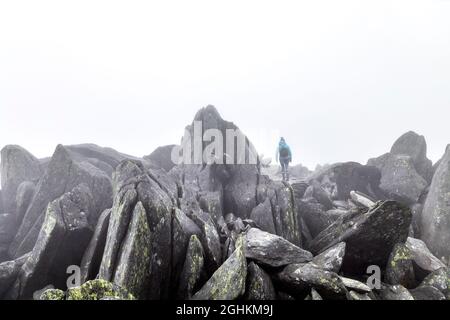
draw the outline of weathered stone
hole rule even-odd
[[[276,293],[271,279],[269,275],[261,268],[252,261],[248,266],[248,270],[245,300],[276,300]]]
[[[433,167],[432,163],[427,157],[427,145],[424,137],[414,132],[410,131],[400,137],[394,144],[391,149],[391,154],[404,155],[410,156],[414,164],[416,170],[426,181],[431,182],[433,171],[432,167]]]
[[[419,198],[426,188],[428,184],[424,178],[418,174],[414,166],[413,160],[407,155],[387,154],[377,159],[369,160],[369,164],[372,164],[376,166],[380,169],[382,174],[380,187],[386,195],[390,198],[410,205],[418,202]]]
[[[151,245],[150,231],[148,226],[146,212],[141,202],[137,202],[132,215],[128,230],[119,253],[117,266],[114,275],[113,283],[128,290],[132,295],[138,299],[144,299],[146,296],[146,290],[149,285],[149,273],[151,253],[150,249]]]
[[[131,188],[127,188],[120,191],[114,198],[114,203],[111,212],[109,224],[102,261],[99,270],[99,278],[104,279],[108,281],[112,281],[117,259],[118,257],[121,244],[121,240],[125,237],[131,217],[132,210],[137,202],[137,193],[135,189]]]
[[[36,192],[26,212],[21,225],[11,245],[10,250],[11,256],[16,257],[31,250],[36,242],[43,219],[47,205],[52,201],[60,197],[82,183],[87,185],[92,192],[93,199],[88,220],[92,228],[95,226],[99,216],[103,210],[111,206],[112,194],[111,182],[108,176],[88,163],[83,162],[79,163],[72,159],[68,151],[63,146],[59,145],[56,149],[44,175],[40,180],[36,188]]]
[[[313,287],[324,299],[345,299],[347,292],[347,290],[339,276],[335,273],[323,270],[311,264],[292,264],[287,266],[280,272],[275,275],[274,278],[275,283],[286,292],[298,297],[306,296]]]
[[[421,284],[420,286],[431,286],[439,290],[443,294],[448,296],[450,293],[450,269],[448,268],[441,268],[429,274],[424,280]]]
[[[221,266],[206,283],[193,297],[194,300],[233,300],[239,298],[244,294],[247,271],[247,264],[245,256],[245,241],[243,237],[240,237],[237,242],[235,251]]]
[[[117,286],[107,281],[100,279],[95,279],[87,282],[78,287],[68,289],[66,295],[68,300],[100,300],[106,297],[113,297],[119,300],[134,300],[134,297],[124,289]]]
[[[411,295],[413,296],[414,300],[430,300],[434,301],[439,300],[446,300],[446,299],[445,295],[436,288],[431,286],[421,286],[415,289],[411,290],[410,291]]]
[[[171,158],[172,151],[175,146],[176,145],[169,145],[165,146],[159,147],[155,150],[149,155],[144,157],[145,160],[149,161],[153,165],[159,168],[161,168],[168,172],[172,169],[175,165]]]
[[[32,297],[34,292],[39,289],[50,283],[54,284],[56,288],[63,288],[66,284],[67,275],[66,271],[68,266],[80,264],[84,250],[88,243],[92,233],[87,220],[90,205],[88,197],[89,191],[86,185],[81,185],[49,204],[36,244],[33,249],[30,256],[26,261],[22,267],[16,285],[21,289],[17,292],[18,297],[27,299]]]
[[[341,279],[345,287],[349,289],[350,290],[356,291],[362,293],[369,293],[371,292],[371,288],[365,284],[359,281],[352,279],[340,276]]]
[[[315,254],[320,253],[340,242],[346,242],[346,251],[342,268],[344,272],[359,274],[364,273],[369,265],[386,265],[389,256],[395,244],[405,242],[407,238],[411,219],[411,214],[410,209],[395,201],[382,201],[365,213],[356,211],[341,218],[318,235],[311,244],[310,249]]]
[[[99,277],[108,281],[113,281],[115,272],[119,266],[119,256],[133,213],[133,209],[139,200],[145,209],[150,235],[150,260],[149,283],[152,283],[146,294],[146,299],[168,299],[170,291],[172,244],[172,226],[173,199],[165,186],[155,181],[154,176],[148,172],[140,161],[127,160],[120,163],[113,174],[114,198],[104,252],[99,272]]]
[[[321,204],[314,199],[308,200],[298,200],[297,203],[298,217],[302,219],[305,223],[312,237],[315,238],[318,234],[324,230],[337,220],[339,216],[332,214],[334,213],[329,214]]]
[[[261,230],[274,234],[276,234],[275,226],[274,222],[274,218],[272,214],[272,206],[268,197],[264,202],[259,204],[258,206],[253,209],[250,215],[250,219],[254,221]]]
[[[264,265],[275,267],[283,266],[294,263],[303,263],[311,261],[313,257],[311,253],[298,247],[284,239],[280,237],[260,230],[256,228],[250,228],[246,234],[246,257]]]
[[[36,190],[36,187],[34,183],[29,181],[24,181],[18,186],[16,196],[16,222],[18,227],[21,224],[24,216],[31,202]]]
[[[416,284],[415,276],[414,271],[412,259],[413,257],[411,252],[405,244],[399,242],[394,248],[390,256],[386,267],[385,276],[385,282],[392,285],[401,285],[407,288],[413,288]]]
[[[414,300],[414,298],[408,290],[404,287],[400,285],[396,285],[392,286],[388,285],[387,286],[383,286],[379,293],[380,299],[383,300]]]
[[[1,184],[4,212],[15,213],[16,211],[16,204],[15,202],[17,189],[22,182],[27,181],[37,182],[42,174],[39,160],[22,147],[15,145],[7,145],[1,151]]]
[[[19,273],[20,269],[25,262],[28,258],[30,254],[28,254],[15,260],[11,261],[7,261],[0,263],[0,299],[2,299],[4,295],[8,290],[13,285],[16,278]]]
[[[372,197],[379,200],[384,198],[384,193],[379,189],[381,175],[379,169],[369,165],[365,166],[355,162],[347,162],[345,163],[339,163],[322,169],[316,172],[309,177],[309,181],[311,182],[315,180],[319,182],[322,187],[330,193],[333,200],[346,200],[350,198],[350,191],[359,191]]]
[[[106,209],[100,216],[96,227],[90,241],[84,254],[80,265],[81,273],[81,282],[83,283],[89,280],[92,280],[96,278],[99,271],[100,266],[105,246],[109,222],[111,213],[111,209]]]
[[[179,277],[182,271],[185,262],[190,240],[193,235],[196,235],[198,240],[200,238],[202,233],[199,227],[182,211],[175,207],[174,211],[172,225],[173,231],[172,240],[174,244],[172,258],[173,279],[173,283],[177,284],[179,281],[178,277]]]
[[[324,270],[339,273],[342,266],[343,261],[345,254],[345,250],[346,246],[345,242],[341,242],[330,248],[313,258],[312,263]]]
[[[200,210],[190,215],[190,218],[199,226],[201,231],[200,238],[205,255],[205,265],[209,273],[214,272],[220,265],[222,261],[222,251],[219,234],[212,219],[210,215]]]
[[[349,300],[353,300],[357,301],[362,300],[364,301],[373,300],[369,295],[370,294],[364,293],[360,293],[353,291],[349,291],[347,298]]]
[[[5,214],[0,214],[0,244],[7,244],[7,246],[14,237],[15,232],[16,218],[15,214],[7,213],[3,213]]]
[[[450,262],[450,174],[450,145],[449,145],[443,158],[434,175],[426,201],[423,208],[421,224],[421,235],[422,239],[427,245],[431,252],[439,258],[443,258]]]
[[[177,299],[185,300],[186,299],[190,299],[194,293],[198,288],[199,282],[204,272],[204,254],[202,246],[197,236],[198,235],[193,234],[190,238],[183,267],[182,270],[177,291]]]
[[[422,281],[428,274],[441,268],[445,267],[445,264],[434,256],[428,249],[425,243],[421,240],[412,238],[408,238],[406,242],[406,247],[411,251],[414,270],[417,280]]]

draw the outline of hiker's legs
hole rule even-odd
[[[282,177],[282,181],[285,181],[285,164],[283,160],[280,160],[281,169]]]
[[[287,161],[283,159],[279,162],[281,162],[281,167],[282,171],[283,181],[287,181],[289,180],[288,169],[288,161]]]

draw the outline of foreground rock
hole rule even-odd
[[[390,256],[386,267],[385,276],[385,280],[388,284],[395,285],[401,285],[407,288],[413,288],[416,284],[415,275],[413,265],[413,256],[411,251],[404,243],[398,243],[394,248]]]
[[[276,300],[276,292],[273,285],[272,281],[270,277],[263,269],[253,262],[248,265],[248,270],[246,290],[245,299],[254,301],[255,300]]]
[[[79,287],[76,287],[68,289],[65,296],[67,300],[101,300],[105,299],[122,300],[134,300],[134,297],[128,292],[124,289],[112,283],[100,279],[96,279],[85,283]],[[45,298],[49,299],[53,297],[53,299],[57,300],[61,300],[62,296],[62,292],[53,290],[49,292],[45,291],[41,297],[41,299]]]
[[[114,200],[111,213],[105,247],[99,271],[99,278],[119,284],[132,282],[133,292],[138,292],[141,299],[167,299],[169,295],[171,272],[171,266],[170,262],[172,242],[171,236],[172,232],[171,227],[173,204],[171,197],[146,171],[142,163],[128,160],[121,163],[117,168],[114,174]],[[150,239],[146,238],[148,233]]]
[[[337,274],[323,270],[311,264],[292,264],[287,266],[280,272],[275,275],[275,280],[276,286],[282,290],[295,296],[301,299],[305,297],[310,291],[312,287],[323,297],[327,299],[345,299],[347,294],[347,290],[343,282]]]
[[[190,239],[186,256],[182,271],[180,276],[177,294],[177,298],[182,300],[185,299],[190,299],[198,288],[198,284],[202,277],[204,272],[204,254],[202,246],[197,236],[193,234]]]
[[[341,242],[330,248],[313,258],[312,263],[321,268],[327,271],[336,272],[334,273],[339,273],[340,269],[341,269],[345,254],[345,250],[346,246],[345,242]]]
[[[434,176],[422,213],[421,228],[421,232],[422,238],[432,252],[439,258],[444,258],[446,261],[450,261],[450,174],[450,146],[448,146],[446,152],[439,165]]]
[[[344,272],[360,274],[365,272],[367,267],[371,265],[386,265],[390,254],[395,244],[405,242],[408,236],[408,232],[412,217],[409,209],[398,202],[392,201],[384,201],[379,203],[367,212],[363,212],[355,211],[341,218],[317,236],[311,244],[310,249],[314,254],[318,254],[335,245],[341,242],[346,242],[346,251],[344,259],[343,268]]]
[[[445,267],[445,264],[434,256],[429,250],[424,242],[418,239],[408,238],[406,244],[407,249],[411,252],[411,254],[415,275],[418,280],[421,281],[428,275],[433,272],[441,268]]]
[[[258,263],[272,267],[278,267],[296,263],[303,263],[311,261],[313,257],[311,253],[298,247],[284,239],[280,237],[260,230],[256,228],[250,228],[246,235],[246,257],[253,260],[257,261]]]
[[[40,180],[36,188],[36,192],[26,212],[22,223],[10,247],[10,253],[12,257],[16,257],[32,250],[37,238],[45,216],[45,211],[49,203],[65,194],[81,184],[85,184],[91,190],[95,190],[92,194],[93,199],[91,208],[90,209],[89,224],[94,227],[101,212],[111,206],[112,194],[112,189],[111,182],[108,176],[95,167],[85,162],[76,162],[70,155],[70,154],[63,146],[59,145],[48,165],[46,172]]]
[[[90,213],[91,201],[91,197],[89,189],[85,185],[81,185],[49,204],[42,227],[39,233],[37,241],[29,257],[21,268],[19,275],[11,291],[11,297],[28,299],[32,298],[34,291],[44,287],[49,284],[53,284],[58,288],[64,288],[66,285],[67,273],[67,267],[73,265],[80,265],[82,256],[92,234],[88,221],[88,217]]]
[[[241,236],[236,244],[236,249],[233,254],[229,257],[207,282],[193,297],[194,300],[233,300],[243,295],[245,291],[245,285],[247,270],[247,264],[245,256],[245,240]]]

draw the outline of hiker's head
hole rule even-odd
[[[280,139],[280,143],[285,143],[285,141],[284,137],[281,137]]]

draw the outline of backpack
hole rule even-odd
[[[285,145],[281,147],[279,151],[281,159],[282,158],[288,158],[289,156],[289,148]]]

